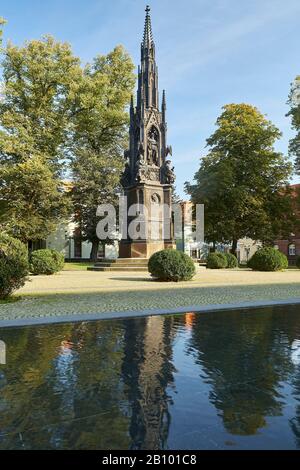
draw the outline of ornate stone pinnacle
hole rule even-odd
[[[152,31],[150,13],[149,15],[150,9],[149,5],[147,5],[145,10],[146,12],[145,25],[144,29],[143,44],[144,46],[149,47],[153,41]]]

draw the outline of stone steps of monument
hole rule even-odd
[[[147,272],[148,270],[147,266],[128,266],[130,265],[124,266],[108,266],[99,265],[92,267],[88,267],[87,270],[92,271],[105,272],[103,271],[118,272]]]
[[[132,265],[133,266],[141,265],[146,266],[148,265],[148,259],[144,258],[125,258],[109,259],[105,259],[104,257],[104,259],[95,263],[95,266],[101,266],[109,264],[110,265],[116,265],[120,266],[124,265],[128,266]]]
[[[128,258],[106,259],[105,258],[100,261],[96,262],[94,266],[86,268],[90,271],[97,271],[101,272],[105,271],[118,272],[133,272],[148,271],[148,260],[145,258]]]
[[[93,266],[94,267],[99,268],[97,267],[109,268],[109,267],[117,269],[118,268],[141,268],[146,269],[148,268],[148,264],[135,264],[137,265],[131,264],[127,264],[129,265],[123,264],[105,263],[98,263]]]

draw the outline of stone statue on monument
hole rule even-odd
[[[163,173],[164,179],[166,184],[174,184],[175,180],[174,165],[172,168],[172,165],[171,160],[166,160],[166,161],[163,167]]]
[[[153,165],[158,166],[159,163],[158,158],[158,134],[155,128],[152,127],[149,132],[148,136],[147,153],[147,162],[149,165]]]

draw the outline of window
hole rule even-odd
[[[289,256],[295,256],[296,254],[296,248],[295,244],[290,244],[288,248],[288,252]]]

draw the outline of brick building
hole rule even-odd
[[[300,228],[295,233],[291,233],[288,239],[282,239],[276,240],[274,244],[276,248],[277,248],[284,254],[288,257],[289,265],[293,266],[296,262],[297,257],[300,256]],[[293,193],[295,201],[295,213],[299,220],[300,218],[300,184],[292,184]]]

